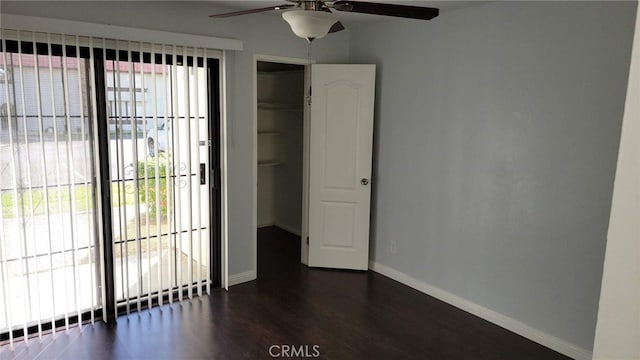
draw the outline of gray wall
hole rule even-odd
[[[586,349],[592,349],[608,220],[629,63],[636,3],[590,2],[500,2],[444,13],[432,22],[400,21],[355,26],[351,31],[351,62],[376,63],[378,68],[371,259],[427,283]],[[397,241],[397,253],[390,253],[391,241]]]
[[[69,1],[65,2],[51,1],[3,1],[1,5],[3,14],[15,14],[56,18],[183,33],[234,38],[244,41],[244,50],[240,52],[230,52],[228,59],[228,89],[230,133],[229,166],[229,275],[255,270],[253,265],[255,232],[252,222],[253,216],[253,206],[252,197],[254,184],[252,178],[254,144],[253,111],[253,58],[255,54],[302,58],[307,59],[307,42],[293,35],[288,26],[278,15],[250,15],[226,19],[215,20],[208,18],[208,14],[225,11],[208,2],[170,1],[130,1],[124,2],[106,1]],[[320,62],[345,62],[348,58],[348,30],[314,41],[310,57]]]

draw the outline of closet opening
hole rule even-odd
[[[301,238],[305,224],[303,223],[304,184],[305,124],[305,65],[289,63],[257,60],[256,65],[256,103],[257,173],[257,268],[259,277],[262,269],[270,264],[283,261],[299,263],[302,245]]]

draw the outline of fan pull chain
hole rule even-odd
[[[306,97],[307,103],[310,107],[311,105],[311,41],[306,42],[308,46],[307,57],[308,70],[309,78],[309,87],[308,92]]]

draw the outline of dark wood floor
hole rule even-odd
[[[165,306],[119,318],[115,326],[97,324],[44,337],[42,341],[31,340],[27,347],[24,342],[0,348],[0,359],[181,359],[214,358],[218,359],[269,358],[269,347],[274,344],[309,345],[309,352],[313,356],[313,345],[318,345],[321,359],[566,359],[559,354],[499,327],[375,273],[334,271],[307,268],[299,263],[299,238],[276,228],[259,230],[259,280],[232,287],[229,292],[217,290],[210,296]]]

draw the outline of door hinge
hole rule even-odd
[[[308,246],[309,244],[309,238],[307,235],[306,242]]]
[[[312,88],[310,85],[308,94],[307,98],[308,104],[310,106],[312,103]]]

